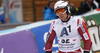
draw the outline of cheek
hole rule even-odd
[[[65,19],[67,16],[67,14],[64,14]]]
[[[60,18],[62,21],[63,18],[59,16],[59,20]]]

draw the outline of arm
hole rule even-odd
[[[91,47],[91,41],[90,36],[86,27],[83,21],[80,23],[79,19],[78,22],[79,22],[78,27],[78,31],[84,42],[84,53],[87,52],[85,53],[89,53],[89,51]]]
[[[48,34],[50,35],[48,39],[47,40],[47,41],[45,45],[45,52],[52,52],[52,47],[53,41],[56,35],[55,31],[53,29],[51,35],[49,32]]]
[[[55,30],[54,32],[53,27],[54,21],[50,26],[50,27],[46,40],[47,40],[45,46],[45,53],[52,53],[52,47],[53,41],[56,35]]]

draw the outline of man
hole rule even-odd
[[[98,8],[99,6],[98,4],[98,7],[95,3],[97,2],[94,3],[93,1],[95,0],[85,0],[85,1],[81,3],[79,8],[78,9],[77,15],[83,14],[90,11]]]
[[[70,16],[71,12],[70,13],[70,8],[67,2],[63,1],[59,1],[55,4],[54,8],[56,15],[60,18],[56,20],[51,23],[49,31],[47,37],[47,41],[45,45],[45,53],[52,53],[52,47],[53,41],[56,35],[57,35],[58,44],[59,52],[60,53],[81,53],[80,46],[81,48],[80,44],[81,46],[80,42],[81,44],[80,39],[82,38],[84,42],[84,53],[89,53],[89,51],[91,47],[91,40],[87,29],[83,21],[77,18]]]
[[[44,20],[48,20],[57,19],[57,17],[54,11],[54,4],[57,2],[54,0],[49,0],[49,2],[47,6],[45,8],[44,6],[43,12],[44,16]]]

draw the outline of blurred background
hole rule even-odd
[[[19,10],[17,10],[19,12],[19,11],[22,11],[20,12],[21,14],[17,15],[21,17],[16,19],[22,19],[20,20],[21,22],[37,22],[37,21],[43,21],[43,14],[42,11],[43,11],[43,9],[47,5],[49,0],[0,0],[0,7],[4,7],[5,6],[5,8],[7,8],[7,5],[9,6],[10,5],[10,7],[11,7],[11,5],[13,5],[12,7],[13,7],[13,10],[14,8],[19,8]],[[73,2],[75,5],[76,8],[78,8],[79,7],[81,2],[85,0],[69,0],[69,2]],[[11,17],[11,15],[10,16],[7,15],[5,17],[6,18],[6,22],[10,22],[8,21],[9,17]],[[9,9],[9,7],[8,7],[8,9],[5,9],[6,11],[12,11],[12,10],[10,10],[11,8]],[[12,2],[14,2],[14,6]],[[19,3],[18,6],[17,3]],[[14,13],[14,10],[12,14]],[[8,4],[7,3],[8,2]],[[19,2],[20,1],[20,2]],[[6,4],[5,3],[6,3]],[[6,13],[6,12],[5,12]],[[15,18],[14,18],[15,19]],[[16,22],[17,22],[17,21]]]
[[[44,49],[45,45],[45,41],[47,36],[46,36],[49,29],[50,23],[54,20],[46,21],[44,20],[44,16],[43,11],[48,4],[49,0],[0,0],[0,51],[1,49],[0,53],[4,53],[2,51],[6,52],[6,50],[4,50],[7,46],[7,53],[26,53],[24,52],[29,53],[44,53],[45,51]],[[100,0],[95,0],[98,1],[98,4],[95,1],[95,5],[96,4],[98,8],[95,8],[95,10],[90,8],[89,12],[86,13],[82,15],[82,14],[78,16],[75,17],[83,17],[79,19],[82,19],[83,18],[86,24],[87,28],[90,33],[91,38],[93,43],[92,47],[93,53],[100,53]],[[87,1],[85,0],[64,0],[69,2],[72,9],[72,10],[74,9],[75,11],[79,11],[79,10],[80,5],[82,8],[85,6],[89,6],[87,5],[85,5],[82,7],[81,4],[83,5],[85,3],[82,1]],[[57,38],[56,37],[55,42],[53,45],[54,49],[53,51],[54,53],[58,52],[57,42]],[[13,47],[12,48],[12,49],[10,48],[11,46],[14,46],[14,48],[17,48],[17,49],[13,49],[13,48]],[[87,0],[90,3],[91,0]],[[20,50],[19,47],[20,47],[22,46],[22,47]],[[23,49],[24,45],[26,48],[25,47],[23,51]],[[10,46],[6,45],[8,43]],[[84,11],[83,9],[81,10],[80,11]],[[82,44],[84,43],[81,40]],[[37,46],[35,49],[34,46]],[[27,44],[25,43],[30,42]],[[16,44],[21,43],[18,45]],[[73,13],[74,15],[74,10]],[[50,15],[49,17],[51,18]],[[59,0],[55,0],[57,1]],[[51,5],[53,5],[52,3]],[[92,51],[90,52],[92,53]],[[98,5],[99,4],[99,7]],[[73,8],[74,7],[76,8]],[[85,9],[86,11],[86,8]],[[6,29],[8,30],[5,30]],[[4,41],[5,40],[7,41]],[[31,47],[28,47],[29,46]],[[33,50],[30,50],[31,49]]]

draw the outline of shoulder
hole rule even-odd
[[[57,24],[62,21],[59,19],[57,19],[55,20],[50,24],[53,25]]]
[[[77,21],[79,18],[76,16],[71,16],[71,20],[73,21]]]
[[[78,22],[76,23],[81,22],[83,21],[82,17],[78,16],[73,16],[72,18],[73,22]]]
[[[47,7],[44,7],[43,11],[44,13],[48,13],[52,11],[51,10],[50,7],[46,6]]]
[[[51,33],[52,29],[54,29],[55,25],[61,20],[59,19],[54,20],[51,24],[49,29],[49,33]]]
[[[51,11],[51,8],[47,6],[46,9],[47,7],[46,11]]]

